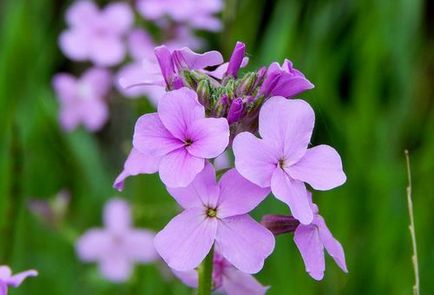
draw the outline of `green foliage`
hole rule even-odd
[[[412,256],[405,193],[406,179],[405,174],[404,149],[409,148],[412,159],[414,211],[420,263],[421,289],[423,294],[433,294],[434,238],[432,234],[434,199],[434,120],[432,95],[433,41],[424,36],[423,0],[344,1],[340,0],[316,1],[277,0],[272,1],[227,0],[227,6],[223,14],[226,25],[225,31],[213,41],[228,56],[237,39],[247,42],[251,63],[247,70],[287,57],[316,85],[315,89],[303,95],[316,109],[317,122],[313,144],[330,143],[342,154],[348,181],[342,188],[314,195],[331,230],[342,243],[346,251],[349,274],[343,274],[329,258],[325,278],[322,282],[313,281],[306,273],[300,257],[289,236],[278,237],[275,251],[257,278],[271,287],[269,294],[410,294],[413,283]],[[95,136],[80,130],[66,135],[57,125],[57,104],[50,85],[51,76],[61,69],[80,73],[63,59],[56,44],[58,34],[64,26],[63,13],[67,3],[51,0],[10,0],[0,4],[0,264],[9,264],[17,271],[33,267],[41,271],[38,279],[30,279],[12,294],[192,294],[190,290],[169,276],[163,265],[137,267],[133,278],[126,285],[115,285],[101,280],[95,266],[81,264],[74,254],[73,239],[87,228],[101,225],[101,206],[109,197],[120,195],[111,188],[112,180],[120,170],[128,149],[134,121],[142,113],[152,109],[145,100],[132,102],[113,94],[110,98],[112,117],[108,126]],[[127,188],[121,195],[134,204],[135,224],[158,230],[176,213],[177,208],[156,175],[136,177],[127,181]],[[66,222],[57,230],[46,226],[28,211],[27,202],[30,197],[50,198],[63,188],[70,190],[73,196]],[[257,218],[266,213],[286,213],[288,208],[270,198],[253,213]]]

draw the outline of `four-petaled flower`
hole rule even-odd
[[[81,260],[88,262],[98,261],[100,270],[103,276],[109,280],[116,282],[121,282],[125,281],[130,277],[132,268],[134,263],[148,263],[157,260],[158,256],[153,245],[154,233],[148,230],[132,228],[131,222],[130,209],[128,203],[120,199],[110,199],[104,209],[104,229],[90,229],[77,241],[76,248],[78,254]]]
[[[202,171],[205,165],[205,159],[214,158],[223,153],[229,141],[229,128],[226,118],[205,118],[205,108],[198,102],[196,93],[188,88],[182,88],[166,93],[160,100],[158,106],[158,113],[146,114],[139,118],[135,127],[133,142],[134,149],[139,155],[146,160],[137,164],[136,168],[140,169],[139,165],[144,165],[143,173],[154,173],[158,171],[163,182],[170,187],[184,187],[190,184],[198,173]],[[122,182],[128,175],[128,168],[122,176],[118,181]],[[119,186],[119,182],[114,185]]]
[[[74,129],[81,123],[90,131],[97,131],[102,128],[108,118],[108,107],[104,99],[104,97],[110,89],[111,85],[111,76],[109,71],[102,69],[92,68],[84,73],[82,77],[78,79],[71,75],[66,73],[56,74],[53,80],[53,85],[60,103],[60,121],[61,125],[65,130],[70,131]]]
[[[34,277],[38,275],[38,272],[35,270],[30,270],[18,273],[14,275],[12,275],[12,271],[9,267],[5,265],[1,265],[0,268],[0,295],[7,295],[8,291],[8,286],[17,287],[28,277]]]
[[[307,225],[300,224],[296,229],[294,235],[294,240],[301,254],[305,264],[306,270],[310,275],[310,276],[316,280],[322,280],[325,269],[324,248],[331,255],[337,264],[344,272],[348,272],[346,265],[344,251],[341,245],[333,236],[327,226],[322,216],[319,215],[319,211],[317,205],[314,204],[311,199],[311,195],[309,192],[309,202],[314,214],[313,220],[311,224]]]
[[[254,209],[268,194],[268,189],[263,189],[244,179],[234,168],[223,174],[218,184],[216,180],[215,171],[211,164],[207,164],[205,168],[187,188],[168,188],[169,192],[184,210],[169,222],[164,229],[157,234],[154,240],[154,244],[160,255],[171,268],[180,271],[190,270],[198,266],[207,255],[214,243],[220,254],[239,270],[246,273],[255,273],[261,270],[265,258],[269,256],[273,250],[275,241],[271,232],[251,218],[247,213]]]
[[[59,40],[60,46],[65,55],[73,60],[80,61],[90,60],[98,66],[110,66],[118,64],[123,60],[126,50],[123,40],[124,35],[129,31],[133,23],[133,14],[130,7],[124,3],[113,3],[108,5],[101,11],[92,1],[82,0],[72,5],[67,12],[66,17],[67,22],[70,27],[68,30],[62,33]]]
[[[212,280],[213,288],[217,293],[223,293],[229,295],[261,295],[265,294],[269,287],[262,286],[252,275],[241,272],[234,267],[217,252],[214,251]],[[172,270],[176,277],[177,277],[186,285],[193,288],[198,288],[198,273],[196,270],[184,271],[180,271]]]
[[[233,147],[235,158],[235,165],[240,174],[252,182],[262,187],[270,187],[274,195],[289,206],[294,217],[304,224],[310,224],[313,219],[313,213],[308,201],[308,195],[305,182],[318,190],[328,190],[343,184],[346,180],[339,154],[331,146],[321,145],[307,149],[313,130],[315,117],[313,109],[304,100],[289,100],[283,97],[272,97],[262,106],[259,117],[259,133],[263,139],[256,138],[252,133],[244,132],[235,137]]]

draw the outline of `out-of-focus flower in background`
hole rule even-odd
[[[216,251],[215,250],[213,261],[213,270],[212,279],[213,289],[215,292],[230,295],[260,295],[265,294],[268,289],[268,287],[263,286],[255,279],[253,275],[241,272],[233,266]],[[180,279],[183,283],[190,287],[194,288],[198,288],[198,275],[197,270],[183,271],[177,271],[172,269],[172,271],[176,277]]]
[[[8,290],[9,285],[10,286],[17,288],[16,287],[20,286],[23,281],[28,277],[34,277],[38,275],[38,272],[35,270],[29,270],[22,272],[13,275],[11,270],[9,266],[4,265],[0,265],[0,295],[6,295]]]
[[[125,34],[129,31],[133,23],[133,13],[129,5],[122,3],[114,3],[107,5],[104,9],[100,10],[93,1],[81,0],[73,4],[68,10],[66,14],[66,20],[69,27],[66,31],[61,34],[59,41],[60,47],[65,55],[71,59],[77,61],[84,61],[89,60],[98,66],[112,66],[122,62],[126,53],[126,45],[124,41]]]
[[[128,203],[122,199],[114,198],[106,203],[103,216],[104,224],[105,228],[94,228],[90,229],[80,237],[76,244],[77,254],[82,261],[89,262],[97,262],[102,276],[111,281],[116,282],[124,282],[130,277],[134,263],[150,263],[160,259],[154,248],[153,243],[154,233],[148,230],[132,228],[132,222],[131,211]]]
[[[221,11],[223,7],[223,1],[219,0],[203,0],[199,1],[193,0],[137,0],[137,7],[141,15],[146,19],[154,21],[160,21],[161,24],[166,24],[162,20],[165,16],[176,22],[189,24],[193,28],[211,31],[220,31],[222,25],[220,20],[214,15]]]
[[[111,75],[108,70],[96,68],[91,68],[83,74],[79,79],[69,74],[64,73],[56,74],[53,79],[53,85],[60,103],[60,113],[59,117],[61,125],[66,131],[70,131],[78,127],[79,124],[83,124],[85,128],[91,131],[97,131],[101,129],[108,119],[109,111],[105,97],[111,87]]]

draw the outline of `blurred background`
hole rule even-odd
[[[410,294],[414,279],[406,195],[405,148],[410,151],[413,178],[414,206],[422,294],[434,294],[434,237],[433,233],[434,217],[434,13],[432,1],[414,0],[352,1],[338,0],[310,1],[280,0],[226,0],[222,18],[225,27],[221,33],[201,33],[207,44],[204,49],[218,49],[227,59],[237,39],[246,42],[250,61],[247,71],[288,57],[317,87],[302,95],[315,109],[317,121],[312,143],[329,143],[341,153],[348,180],[345,185],[335,190],[315,194],[322,213],[335,237],[342,243],[346,252],[349,274],[343,274],[328,256],[324,281],[316,282],[306,274],[301,258],[290,235],[278,236],[275,250],[257,277],[263,284],[272,286],[268,294]],[[133,205],[135,225],[158,231],[176,214],[177,208],[156,175],[141,175],[127,180],[125,192],[119,193],[112,188],[112,182],[121,169],[129,150],[134,122],[143,113],[152,111],[153,107],[145,98],[129,100],[112,90],[109,98],[110,120],[100,132],[92,134],[81,128],[69,133],[63,132],[58,123],[58,102],[51,86],[51,79],[56,72],[65,71],[79,75],[83,69],[83,63],[74,63],[64,58],[57,46],[58,35],[65,29],[64,13],[71,1],[47,0],[1,0],[0,5],[0,264],[9,264],[16,271],[32,268],[39,269],[40,277],[26,281],[19,289],[9,291],[14,294],[192,294],[192,290],[168,275],[161,275],[162,265],[141,265],[136,267],[133,277],[125,284],[113,284],[100,278],[95,264],[82,264],[74,252],[74,240],[90,227],[101,226],[102,205],[112,196],[122,196]],[[46,222],[30,211],[28,206],[31,199],[52,199],[61,190],[70,191],[71,200],[64,217],[58,222]],[[258,219],[266,213],[287,213],[287,207],[270,198],[252,213]]]

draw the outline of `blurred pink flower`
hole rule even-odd
[[[145,19],[154,20],[154,21],[159,20],[166,16],[178,23],[188,24],[193,28],[211,31],[220,31],[222,26],[220,20],[214,15],[221,11],[223,7],[223,0],[199,0],[201,1],[193,0],[137,0],[137,6],[138,10]]]
[[[108,107],[104,99],[111,86],[111,75],[109,71],[102,69],[92,68],[84,73],[81,78],[77,79],[71,75],[64,73],[56,74],[53,79],[53,85],[60,103],[60,123],[65,130],[70,131],[74,129],[81,123],[90,131],[97,131],[102,128],[108,118]]]
[[[66,31],[61,34],[59,41],[60,47],[66,56],[75,61],[82,61],[89,60],[99,66],[110,66],[115,65],[121,62],[125,56],[126,50],[123,38],[125,34],[129,31],[133,23],[133,14],[130,7],[124,3],[114,3],[107,5],[104,9],[100,10],[93,1],[81,0],[74,3],[68,10],[66,14],[66,21],[69,27]]]
[[[6,295],[8,290],[8,286],[16,287],[20,286],[23,281],[28,277],[34,277],[38,275],[38,272],[35,270],[30,270],[18,273],[14,275],[12,275],[12,271],[9,267],[5,265],[1,265],[0,268],[0,295]]]
[[[159,259],[158,255],[154,248],[153,243],[154,233],[150,231],[142,229],[133,229],[131,223],[130,208],[127,202],[120,199],[114,198],[106,203],[103,216],[105,229],[90,229],[77,241],[76,248],[79,258],[86,262],[98,262],[101,273],[107,279],[116,282],[121,282],[125,281],[130,277],[132,269],[134,263],[148,263]]]
[[[218,252],[214,252],[213,267],[213,272],[212,276],[213,282],[213,288],[217,293],[221,293],[229,295],[261,295],[267,293],[268,287],[263,286],[250,274],[244,273],[238,270],[234,267],[225,259]],[[181,271],[172,270],[173,273],[185,284],[190,287],[194,288],[198,288],[198,274],[197,270]]]

